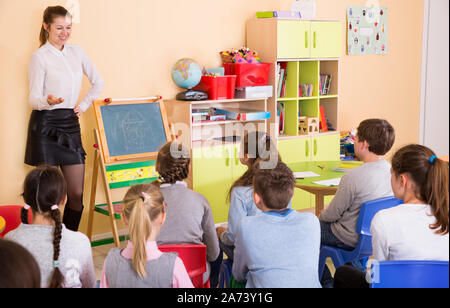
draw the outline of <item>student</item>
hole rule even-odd
[[[378,212],[373,219],[371,224],[373,259],[380,261],[411,260],[434,260],[449,261],[449,164],[436,157],[435,153],[425,146],[415,144],[405,146],[395,153],[392,160],[391,177],[392,188],[396,198],[404,200],[404,204]],[[336,270],[335,281],[335,287],[369,287],[364,278],[364,273],[356,272],[351,268],[343,267]]]
[[[218,279],[222,258],[216,233],[214,221],[211,209],[208,200],[202,195],[189,189],[184,181],[188,177],[190,161],[190,155],[189,150],[180,143],[174,142],[170,142],[161,147],[158,153],[156,165],[156,170],[160,176],[160,190],[167,204],[166,220],[157,239],[158,245],[183,244],[189,244],[206,245],[207,253],[208,269],[203,281],[210,279],[210,287],[215,287],[218,283]]]
[[[321,245],[334,246],[346,250],[353,250],[357,244],[359,236],[356,232],[356,227],[361,205],[364,202],[393,195],[389,179],[390,177],[390,164],[382,158],[391,148],[394,142],[395,136],[393,127],[385,120],[379,119],[369,119],[361,122],[358,127],[355,145],[355,153],[360,160],[364,162],[363,165],[352,169],[345,173],[342,178],[336,193],[329,205],[323,210],[319,217],[321,228]],[[322,282],[323,286],[331,286],[332,278],[327,266],[325,266]],[[357,266],[362,270],[362,266],[355,264]]]
[[[233,254],[236,230],[239,223],[242,218],[248,216],[252,216],[262,213],[255,204],[252,195],[253,191],[252,184],[254,175],[260,162],[264,162],[275,165],[282,160],[274,144],[269,135],[264,132],[252,131],[254,132],[246,132],[244,136],[241,148],[240,162],[248,168],[244,174],[233,183],[228,193],[227,199],[230,203],[228,218],[228,227],[217,227],[217,234],[221,248],[225,253],[229,259],[233,259]],[[288,206],[291,207],[291,201]]]
[[[256,169],[253,181],[253,194],[255,203],[263,214],[243,218],[238,227],[235,242],[234,258],[232,272],[235,279],[240,282],[247,280],[246,287],[251,288],[320,288],[320,283],[318,277],[318,263],[320,247],[320,224],[315,215],[310,213],[300,213],[289,208],[288,205],[294,193],[295,179],[291,170],[283,162],[279,162],[274,169]]]
[[[40,288],[40,271],[39,266],[33,256],[22,246],[14,242],[0,238],[0,288]]]
[[[26,204],[21,211],[22,221],[18,228],[9,232],[5,237],[20,244],[30,252],[36,260],[40,267],[42,287],[59,288],[63,287],[68,288],[95,288],[95,277],[91,247],[89,239],[82,233],[68,230],[61,222],[61,215],[59,207],[65,203],[67,190],[63,174],[56,167],[46,166],[40,166],[31,171],[27,176],[24,182],[24,191],[22,195]],[[32,225],[27,224],[28,208],[32,208],[33,220]]]
[[[175,253],[163,253],[157,248],[156,238],[166,218],[164,199],[158,188],[151,184],[141,184],[130,187],[124,198],[123,218],[124,224],[128,227],[130,239],[126,249],[114,248],[109,251],[104,264],[100,286],[102,288],[192,288],[193,286],[182,261]]]

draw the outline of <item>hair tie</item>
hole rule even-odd
[[[431,164],[434,164],[434,162],[437,157],[437,155],[432,155],[434,156],[431,156],[429,160]]]
[[[58,268],[59,266],[59,261],[58,260],[54,260],[53,262],[53,266],[54,268]]]
[[[52,205],[51,208],[52,211],[57,210],[59,209],[58,205],[54,204],[56,205]]]
[[[25,204],[23,208],[26,210],[29,210],[31,208],[30,205],[26,204]]]
[[[141,193],[144,198],[144,202],[148,201],[151,197],[150,196],[150,195],[145,192],[143,192]]]

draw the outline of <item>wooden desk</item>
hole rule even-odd
[[[337,187],[331,187],[319,185],[312,183],[317,181],[343,177],[344,172],[331,171],[335,168],[344,163],[347,164],[355,164],[360,165],[363,163],[361,162],[322,161],[308,161],[310,162],[293,163],[288,165],[293,172],[312,171],[321,176],[301,179],[296,179],[296,187],[306,191],[315,195],[315,213],[317,217],[324,208],[324,197],[328,195],[333,195],[337,192]]]
[[[0,234],[4,231],[6,224],[6,223],[3,217],[1,215],[0,218]]]

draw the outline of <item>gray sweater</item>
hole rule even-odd
[[[206,245],[207,251],[207,260],[210,262],[215,261],[219,255],[220,250],[213,217],[210,206],[206,198],[200,194],[188,189],[185,182],[178,182],[175,184],[162,184],[160,189],[167,204],[167,213],[165,223],[161,228],[160,233],[157,238],[158,245],[181,244],[191,244]]]
[[[344,243],[350,246],[355,247],[360,236],[356,233],[356,227],[359,215],[361,204],[368,201],[393,195],[390,180],[390,164],[384,160],[375,162],[369,162],[346,172],[342,178],[334,198],[321,214],[319,218],[322,221],[331,222],[331,230],[336,237]]]
[[[64,287],[69,288],[94,288],[96,283],[91,247],[89,239],[83,233],[70,231],[63,225],[60,245],[59,268],[65,278]],[[5,238],[16,242],[26,248],[33,256],[36,260],[40,268],[41,276],[41,287],[45,288],[49,286],[52,273],[53,273],[53,236],[54,226],[21,224],[18,228],[9,232]]]

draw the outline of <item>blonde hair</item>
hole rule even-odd
[[[157,218],[161,213],[165,212],[165,203],[162,195],[157,186],[150,184],[140,184],[131,187],[127,192],[124,198],[123,203],[124,203],[123,214],[128,221],[130,241],[133,243],[132,264],[137,273],[142,277],[146,276],[145,266],[147,262],[146,247],[146,243],[151,234],[152,230],[151,222]]]

